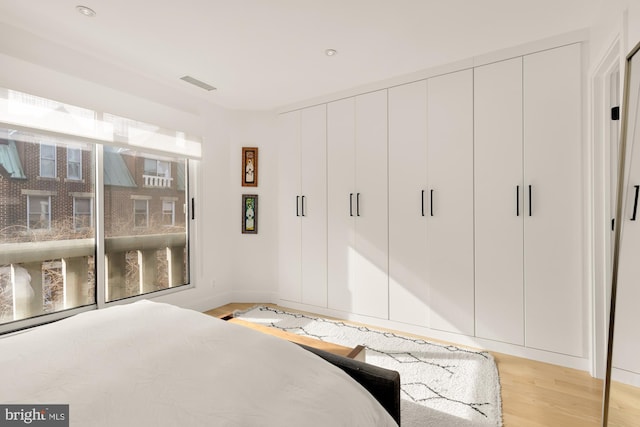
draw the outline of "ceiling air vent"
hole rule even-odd
[[[210,85],[190,76],[184,76],[180,79],[208,91],[216,90],[216,88]]]

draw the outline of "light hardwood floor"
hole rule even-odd
[[[492,352],[497,364],[501,382],[504,427],[601,427],[602,397],[602,381],[593,378],[586,372],[508,355]],[[208,311],[207,314],[216,316],[236,310],[244,310],[257,304],[249,303],[233,303]],[[640,401],[636,389],[631,388],[625,397],[629,401]],[[638,418],[634,418],[633,422],[638,422]],[[632,426],[637,424],[619,424]],[[271,306],[277,307],[272,304],[265,304]]]

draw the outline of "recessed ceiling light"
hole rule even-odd
[[[83,15],[87,17],[94,17],[96,14],[96,12],[92,9],[86,6],[78,5],[77,7],[76,5],[76,10]]]
[[[326,49],[325,52],[326,55],[329,56],[333,56],[337,54],[337,51],[334,49]]]

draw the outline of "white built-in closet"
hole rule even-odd
[[[281,300],[438,330],[572,356],[585,357],[586,327],[582,254],[583,207],[581,109],[581,44],[569,44],[460,70],[281,114],[279,241]]]
[[[317,306],[327,306],[327,230],[326,145],[326,105],[321,105],[283,115],[280,120],[279,168],[281,175],[279,190],[279,204],[281,208],[279,219],[279,252],[280,292],[281,298]]]
[[[475,68],[475,130],[475,244],[476,334],[480,337],[576,356],[583,356],[584,292],[582,257],[582,202],[581,73],[580,44],[575,44]]]
[[[329,103],[327,119],[328,203],[328,308],[381,318],[388,318],[388,260],[387,169],[387,90],[381,90]]]
[[[391,309],[391,320],[418,324],[441,330],[469,335],[474,335],[473,197],[473,70],[464,70],[389,89],[389,160],[390,204],[389,208],[390,272],[389,302]]]

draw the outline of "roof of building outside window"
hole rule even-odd
[[[26,179],[16,147],[15,142],[9,139],[8,143],[4,143],[0,144],[0,164],[7,172],[11,178],[20,179]]]
[[[185,176],[185,166],[184,162],[177,162],[177,187],[179,191],[185,191],[185,185],[186,181]]]
[[[136,187],[136,184],[121,154],[117,152],[117,148],[114,148],[105,146],[103,158],[104,164],[104,181],[105,185],[119,186],[124,187]]]

